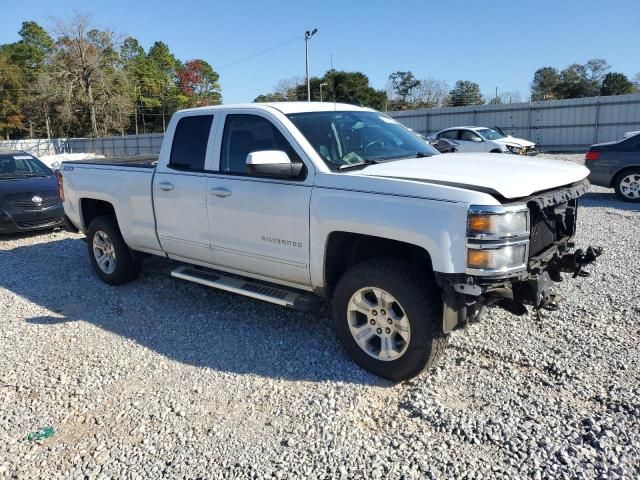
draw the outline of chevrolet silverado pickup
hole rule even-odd
[[[319,312],[327,305],[339,339],[354,362],[374,373],[396,381],[411,378],[432,365],[443,353],[449,332],[479,321],[489,306],[499,306],[519,315],[527,312],[527,304],[536,309],[555,306],[559,298],[557,287],[563,272],[577,276],[601,252],[592,248],[573,251],[579,197],[588,189],[587,168],[573,163],[493,154],[440,154],[401,124],[377,111],[344,104],[292,102],[282,103],[229,105],[182,110],[172,117],[158,159],[110,159],[62,163],[58,181],[68,228],[82,231],[87,236],[88,256],[96,273],[106,284],[117,285],[136,279],[145,253],[172,259],[174,277],[296,309]]]

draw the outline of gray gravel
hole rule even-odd
[[[640,207],[617,201],[610,190],[595,188],[582,200],[577,244],[604,245],[607,251],[587,279],[567,279],[561,288],[567,298],[558,311],[520,317],[492,309],[484,322],[452,335],[445,361],[431,373],[399,385],[387,383],[357,368],[343,353],[326,318],[302,314],[172,279],[163,259],[147,260],[142,278],[117,289],[100,283],[90,270],[81,236],[61,232],[0,239],[0,478],[413,478],[638,478],[640,472],[640,357],[637,346],[640,329],[640,262]],[[26,434],[46,426],[55,427],[56,435],[42,442],[25,441]]]

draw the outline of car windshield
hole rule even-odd
[[[506,136],[500,133],[495,130],[488,128],[483,128],[481,129],[474,130],[478,133],[484,138],[488,140],[495,140],[503,138]]]
[[[430,156],[438,154],[435,149],[395,121],[377,112],[359,111],[330,111],[326,112],[311,112],[290,114],[287,116],[306,138],[320,156],[331,169],[338,170],[348,167],[398,159]]]
[[[13,178],[36,177],[45,177],[53,175],[53,172],[43,163],[30,155],[22,153],[23,154],[0,154],[0,179]]]

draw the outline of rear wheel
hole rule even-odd
[[[617,196],[621,199],[628,202],[640,202],[640,169],[636,169],[632,170],[627,170],[619,174],[614,181],[614,186]]]
[[[121,235],[116,219],[112,216],[101,216],[93,220],[89,227],[87,235],[87,244],[90,261],[95,272],[105,283],[112,285],[119,285],[133,280],[138,277],[141,269],[141,258],[129,249]]]
[[[337,334],[346,351],[358,365],[378,375],[394,381],[400,381],[414,377],[435,364],[444,351],[447,339],[442,330],[442,300],[439,289],[432,279],[426,278],[427,272],[419,272],[406,262],[395,259],[373,259],[354,266],[344,274],[336,286],[332,301],[332,315]]]

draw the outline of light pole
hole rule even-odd
[[[309,72],[308,49],[308,43],[311,38],[318,32],[317,27],[310,31],[308,29],[305,33],[305,62],[306,72],[307,94],[307,99],[309,103],[311,100],[311,94],[310,83]]]
[[[320,87],[320,102],[324,101],[323,100],[323,95],[322,90],[323,86],[327,86],[327,83],[323,83],[325,82],[321,83],[319,87]]]

